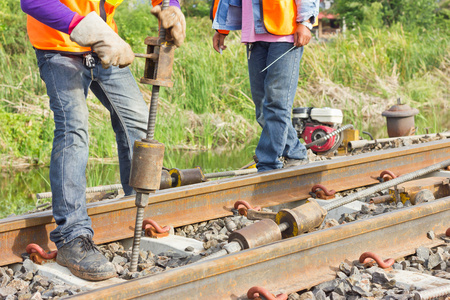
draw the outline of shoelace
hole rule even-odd
[[[87,252],[91,250],[96,251],[100,251],[94,243],[92,239],[90,237],[84,236],[80,236],[80,238],[82,242],[82,246],[81,246],[83,250]]]

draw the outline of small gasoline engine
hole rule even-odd
[[[325,154],[333,152],[342,144],[342,131],[349,127],[347,126],[341,127],[343,116],[341,109],[329,108],[298,107],[293,109],[293,115],[292,122],[299,138],[301,138],[305,141],[307,149],[311,149],[315,154]]]

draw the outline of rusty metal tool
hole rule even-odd
[[[394,179],[379,184],[364,190],[336,200],[332,201],[328,204],[322,207],[328,211],[339,207],[352,202],[356,200],[373,194],[408,181],[415,179],[419,177],[430,173],[446,167],[450,165],[450,158],[441,162],[427,167],[411,173],[405,174]]]
[[[243,249],[250,249],[286,238],[294,237],[306,232],[312,231],[323,223],[328,211],[374,193],[435,171],[450,165],[450,159],[442,162],[408,174],[406,174],[349,196],[332,201],[328,204],[322,207],[313,199],[309,199],[307,203],[292,209],[282,209],[275,215],[275,220],[269,219],[263,219],[258,222],[231,233],[228,240],[229,243],[221,250],[203,259],[203,260],[220,257],[224,255],[241,251]]]
[[[166,34],[165,29],[161,26],[159,30],[159,38],[146,38],[145,43],[148,45],[147,50],[145,71],[140,83],[153,84],[146,138],[134,143],[131,169],[130,174],[130,185],[137,191],[135,203],[137,210],[132,251],[130,271],[134,273],[137,269],[144,214],[144,210],[149,201],[149,194],[154,192],[159,189],[161,181],[161,173],[165,149],[164,144],[160,143],[154,139],[154,135],[160,86],[170,87],[174,85],[170,79],[172,71],[174,46],[165,41]],[[169,7],[169,0],[163,0],[162,9],[163,10]]]
[[[375,193],[414,179],[446,167],[450,165],[450,160],[445,160],[445,161],[435,164],[411,173],[405,174],[401,176],[374,186],[356,193],[350,195],[330,202],[322,207],[314,201],[310,201],[305,204],[293,209],[284,209],[277,213],[275,221],[278,225],[285,223],[289,224],[289,227],[282,233],[284,238],[296,236],[302,233],[310,231],[320,226],[325,218],[328,211],[339,207]]]

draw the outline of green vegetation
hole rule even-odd
[[[417,133],[436,132],[450,129],[449,98],[450,68],[449,1],[411,0],[381,1],[370,0],[360,1],[337,0],[334,12],[345,18],[349,30],[326,41],[316,40],[305,48],[295,106],[334,107],[342,109],[345,117],[343,122],[354,124],[357,129],[371,132],[376,137],[386,137],[385,121],[380,113],[396,103],[397,98],[421,111],[416,118]],[[221,56],[212,49],[212,31],[209,16],[209,0],[185,0],[183,10],[187,17],[187,37],[184,45],[176,50],[173,77],[174,87],[161,89],[155,137],[171,151],[181,150],[233,149],[232,153],[241,152],[246,157],[251,157],[260,129],[256,123],[248,79],[245,47],[241,45],[239,32],[231,33],[226,41],[228,48]],[[52,113],[49,108],[45,86],[40,78],[35,56],[26,34],[26,14],[20,13],[20,3],[16,0],[7,0],[0,2],[0,160],[2,167],[9,171],[16,166],[29,164],[48,165],[51,151],[53,124]],[[129,0],[119,7],[115,18],[121,34],[137,54],[146,52],[143,41],[146,36],[157,36],[157,21],[149,12],[150,6]],[[110,128],[108,113],[91,93],[87,101],[90,112],[90,143],[90,157],[96,161],[102,160],[117,161],[114,134]],[[194,167],[182,163],[177,153],[172,152],[164,158],[167,167]],[[137,80],[143,75],[144,60],[137,58],[130,68]],[[150,100],[151,86],[139,84],[145,99]],[[99,180],[90,184],[108,184],[107,180]],[[220,168],[234,165],[229,161]],[[196,159],[188,159],[188,163],[196,163]],[[20,176],[9,184],[16,184]],[[49,190],[44,185],[39,191]],[[211,163],[209,159],[199,162]],[[103,178],[99,171],[98,178]]]
[[[390,19],[398,8],[387,10],[386,3],[377,1],[354,2],[342,0],[340,8],[357,7],[344,15],[350,20],[353,15],[355,24],[363,24],[326,42],[315,42],[306,47],[303,59],[296,106],[332,106],[344,110],[345,122],[354,124],[358,129],[370,131],[377,136],[384,136],[385,128],[381,112],[394,104],[399,97],[412,106],[420,109],[421,113],[417,118],[418,132],[423,132],[427,126],[432,132],[450,128],[447,114],[441,113],[448,108],[448,94],[449,40],[448,29],[436,25],[447,22],[442,13],[422,16],[421,21],[426,20],[427,27],[407,23],[407,31],[399,22],[409,15],[409,11],[417,8],[409,7],[401,17]],[[175,84],[171,89],[163,88],[161,93],[156,138],[172,149],[213,149],[219,147],[239,148],[241,144],[257,136],[259,129],[255,121],[247,72],[245,48],[240,43],[239,33],[232,33],[227,39],[228,48],[221,56],[212,49],[211,40],[213,32],[207,14],[208,1],[187,1],[183,7],[187,17],[187,38],[182,48],[176,50],[173,80]],[[23,160],[33,163],[48,164],[51,147],[53,124],[44,85],[40,78],[34,53],[25,33],[26,15],[13,13],[19,10],[18,1],[2,1],[0,17],[0,65],[1,69],[0,114],[3,121],[0,125],[0,152],[3,167],[12,161]],[[157,21],[149,12],[150,6],[130,1],[128,5],[124,4],[119,7],[116,18],[121,34],[135,52],[144,53],[143,39],[147,36],[157,36]],[[90,94],[88,100],[91,117],[91,141],[90,158],[113,158],[116,154],[114,136],[110,128],[107,110]],[[377,11],[372,11],[372,18],[379,19],[391,27],[373,26],[364,17],[369,7],[378,7]],[[131,68],[137,80],[143,75],[144,59],[136,59]],[[140,85],[145,98],[149,102],[152,86]],[[446,11],[438,6],[432,6],[428,11]],[[415,1],[416,5],[424,5],[429,2]]]
[[[345,18],[347,25],[353,28],[362,26],[381,27],[385,25],[390,26],[399,23],[409,29],[423,28],[426,29],[440,27],[448,29],[450,12],[450,4],[448,0],[439,1],[429,0],[418,0],[414,1],[408,0],[336,0],[334,5],[331,11],[339,14],[343,21]]]

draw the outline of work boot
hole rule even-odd
[[[283,162],[283,168],[287,168],[297,166],[303,165],[308,163],[309,161],[309,159],[307,158],[301,160],[299,159],[294,159],[282,157],[280,160]]]
[[[57,263],[68,268],[75,276],[87,280],[95,281],[104,280],[116,276],[115,266],[110,262],[107,259],[99,250],[90,237],[86,236],[79,236],[62,247],[58,250],[56,259]]]

